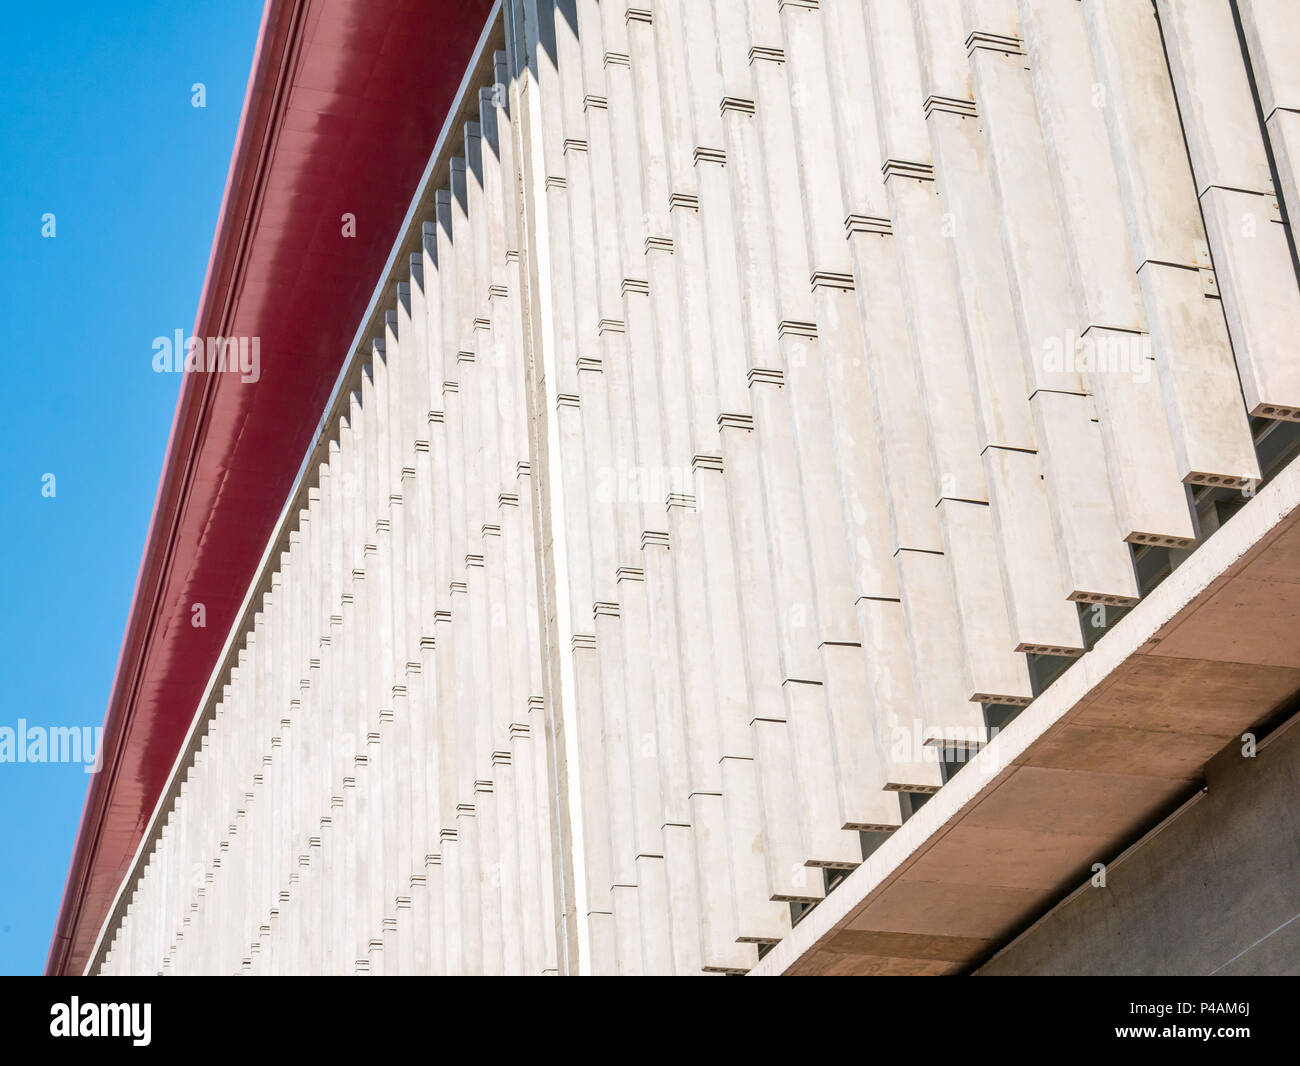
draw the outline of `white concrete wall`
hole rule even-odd
[[[1203,534],[1188,496],[1194,485],[1250,489],[1260,477],[1250,418],[1300,419],[1300,363],[1285,345],[1300,332],[1300,303],[1285,207],[1297,208],[1293,119],[1300,97],[1282,42],[1300,33],[1288,4],[1242,0],[1242,51],[1229,7],[1181,0],[801,0],[507,0],[504,51],[483,61],[399,249],[411,249],[372,314],[249,612],[101,943],[101,973],[745,973],[826,890],[825,873],[862,863],[862,834],[889,834],[942,782],[936,746],[986,742],[985,704],[1022,707],[1035,697],[1029,655],[1084,655],[1080,605],[1128,606],[1141,596],[1133,549],[1189,551]]]

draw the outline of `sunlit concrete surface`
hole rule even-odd
[[[1116,921],[1136,927],[1158,888],[1121,887],[1145,852],[1122,853],[1208,785],[1211,791],[1145,849],[1150,857],[1215,810],[1229,824],[1252,795],[1286,795],[1283,740],[1228,769],[1244,732],[1269,730],[1300,688],[1300,466],[1300,298],[1291,230],[1290,73],[1273,41],[1297,39],[1300,12],[1278,1],[1215,5],[1193,0],[504,0],[492,13],[235,626],[87,967],[93,973],[947,974],[989,969],[1105,969],[1087,910],[1115,898]],[[1168,917],[1133,935],[1119,969],[1214,969],[1239,950],[1261,971],[1283,958],[1248,946],[1286,911],[1286,897],[1246,899],[1216,939],[1196,938],[1209,902],[1170,879],[1160,903]],[[1274,884],[1292,868],[1267,864],[1248,825],[1235,838]],[[1024,933],[1099,870],[1111,880]],[[1191,938],[1183,956],[1142,947],[1162,931]]]
[[[1288,469],[990,744],[763,960],[756,973],[953,973],[977,965],[1076,887],[1081,891],[1000,955],[984,972],[1208,973],[1300,911],[1294,875],[1300,838],[1291,802],[1296,776],[1292,697],[1300,686],[1295,620],[1300,614],[1300,470]],[[1291,972],[1284,941],[1254,962],[1260,972]],[[1127,847],[1191,799],[1197,804],[1130,854]],[[1283,735],[1249,757],[1279,724]],[[1105,883],[1094,883],[1096,863],[1106,864]]]

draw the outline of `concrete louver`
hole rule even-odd
[[[1120,0],[505,0],[490,24],[375,305],[157,815],[102,935],[91,970],[106,973],[743,973],[945,780],[939,754],[978,750],[1003,718],[1036,698],[1045,664],[1089,654],[1088,626],[1146,594],[1133,553],[1186,553],[1202,535],[1192,489],[1251,489],[1261,478],[1250,419],[1300,419],[1300,378],[1284,342],[1300,334],[1300,297],[1285,216],[1296,204],[1297,85],[1283,42],[1300,40],[1300,16],[1284,0],[1240,0],[1243,52],[1228,5]]]

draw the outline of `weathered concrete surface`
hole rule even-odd
[[[1300,685],[1300,469],[1288,468],[1028,708],[764,957],[752,974],[934,974],[970,972],[1088,878],[1094,863],[1114,863],[1127,847],[1203,788],[1211,759],[1286,712]],[[1150,932],[1129,938],[1131,965],[1175,970],[1198,958],[1200,973],[1212,970],[1295,914],[1296,817],[1284,804],[1300,786],[1296,760],[1280,742],[1254,763],[1260,775],[1268,752],[1275,784],[1257,784],[1258,804],[1235,785],[1203,815],[1224,823],[1194,849],[1161,843],[1153,855],[1194,856],[1166,882],[1134,887],[1126,918],[1134,928],[1145,923]],[[1190,919],[1210,906],[1200,923],[1223,926],[1198,954],[1190,943],[1182,961],[1147,950],[1168,933],[1159,923]],[[1106,920],[1095,923],[1088,959],[1099,959],[1114,927]],[[1240,901],[1236,928],[1220,914],[1234,898]],[[1258,956],[1257,966],[1286,956],[1281,945]],[[1200,894],[1186,895],[1181,884],[1200,877]],[[1237,883],[1258,885],[1247,895],[1231,895]],[[1210,781],[1240,777],[1216,767]],[[1024,968],[1006,961],[1005,973]]]
[[[1243,758],[1243,743],[1234,741],[1206,767],[1206,792],[1109,866],[1105,888],[1088,886],[1070,897],[976,972],[981,975],[1119,975],[1142,974],[1243,975],[1300,975],[1300,757],[1300,719],[1292,719],[1264,741],[1255,758]]]
[[[644,0],[502,0],[488,25],[277,531],[91,964],[102,972],[728,974],[758,972],[949,973],[976,968],[1201,787],[1206,762],[1300,691],[1298,464],[1219,528],[1300,441],[1289,392],[1300,303],[1281,217],[1266,189],[1240,48],[1189,0],[1150,3],[1043,0]],[[935,743],[976,752],[1010,705],[1029,709],[946,785]],[[1258,0],[1252,49],[1271,38],[1280,12]],[[1229,226],[1236,212],[1265,213],[1256,244]],[[1042,696],[1047,656],[1080,660]],[[1214,68],[1237,62],[1232,100],[1216,97]],[[1297,100],[1270,59],[1270,96]],[[1239,171],[1241,134],[1250,133],[1253,170]],[[1145,598],[1123,622],[1096,613]],[[1161,27],[1182,58],[1171,76]]]

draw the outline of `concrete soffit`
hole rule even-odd
[[[948,974],[970,972],[1086,881],[1095,862],[1110,862],[1204,787],[1203,768],[1215,754],[1272,724],[1300,688],[1300,466],[1293,463],[1057,680],[767,954],[750,975],[851,974]]]

